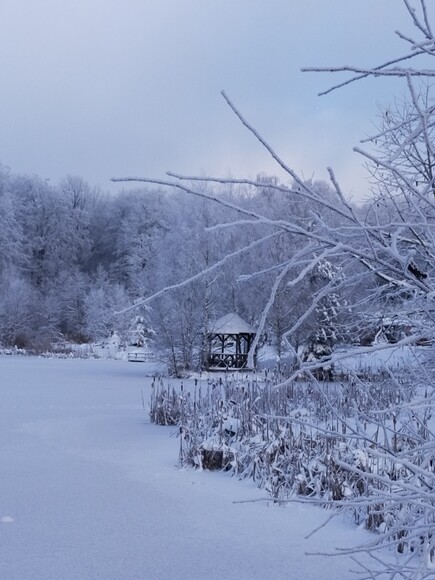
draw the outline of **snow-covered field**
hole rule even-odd
[[[369,539],[369,535],[339,518],[309,539],[303,538],[327,518],[328,512],[300,504],[291,504],[284,508],[268,503],[233,503],[266,496],[250,482],[240,482],[223,474],[177,469],[178,440],[173,429],[151,425],[142,407],[141,390],[147,403],[151,379],[145,377],[145,365],[109,360],[67,360],[2,356],[0,360],[0,578],[6,580],[158,580],[211,580],[215,579],[254,580],[349,580],[356,566],[346,557],[307,556],[306,552],[333,551],[335,547],[355,545]]]

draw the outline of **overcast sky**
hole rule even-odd
[[[56,182],[68,175],[80,175],[90,183],[115,192],[123,187],[109,183],[112,176],[137,176],[162,177],[167,169],[187,174],[213,174],[255,177],[260,171],[281,176],[258,143],[242,127],[219,94],[223,88],[249,120],[288,163],[307,178],[325,179],[327,165],[333,166],[347,192],[359,199],[368,193],[360,159],[351,150],[359,140],[371,132],[379,103],[387,103],[403,88],[380,80],[355,84],[323,98],[315,95],[338,80],[326,75],[300,73],[301,66],[350,64],[375,65],[402,52],[402,44],[393,33],[395,29],[413,32],[401,0],[1,0],[0,68],[3,83],[0,93],[0,162],[16,173],[33,173]]]

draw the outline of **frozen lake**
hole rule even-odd
[[[327,512],[298,504],[282,508],[266,503],[232,503],[266,496],[250,482],[240,482],[223,474],[177,469],[178,440],[173,429],[151,425],[142,407],[141,389],[147,403],[150,380],[144,377],[145,365],[120,361],[47,359],[2,356],[0,360],[0,578],[6,580],[176,580],[258,580],[350,580],[349,568],[356,568],[349,559],[305,555],[307,551],[326,551],[367,540],[368,536],[342,520],[337,520],[308,540],[303,537],[327,518]]]

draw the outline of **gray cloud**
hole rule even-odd
[[[77,174],[104,189],[120,189],[109,182],[110,176],[135,175],[160,176],[168,169],[189,173],[226,173],[254,175],[261,171],[276,172],[270,160],[229,111],[218,93],[223,87],[246,115],[296,170],[323,179],[326,165],[334,165],[347,188],[356,195],[364,195],[365,184],[359,161],[350,150],[371,128],[370,120],[376,113],[376,102],[388,101],[395,86],[371,82],[352,87],[328,97],[318,98],[315,94],[335,79],[299,73],[300,66],[350,63],[371,65],[395,55],[401,46],[392,31],[397,28],[409,29],[402,4],[394,0],[354,2],[347,0],[270,0],[158,0],[78,0],[69,3],[56,0],[8,0],[2,10],[3,31],[0,40],[0,68],[4,82],[0,97],[0,161],[16,172],[36,173],[56,181],[68,174]]]

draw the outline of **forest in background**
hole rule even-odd
[[[133,341],[140,321],[149,345],[162,353],[175,374],[200,366],[204,328],[223,314],[234,311],[256,326],[268,300],[279,264],[304,248],[304,240],[293,232],[277,231],[273,223],[252,227],[245,221],[235,228],[222,227],[240,218],[232,205],[236,204],[274,220],[291,218],[303,228],[315,226],[317,203],[300,199],[295,188],[279,185],[276,178],[259,175],[254,186],[247,184],[207,185],[203,192],[210,196],[217,195],[228,204],[228,208],[211,200],[154,187],[138,188],[111,196],[91,187],[81,177],[67,177],[56,186],[36,176],[17,175],[0,166],[0,344],[5,347],[15,346],[39,352],[55,348],[66,342],[82,343],[104,341],[115,332],[126,346]],[[270,310],[262,341],[275,347],[279,356],[319,340],[319,324],[328,345],[345,340],[361,340],[360,331],[349,328],[346,290],[338,262],[322,260],[309,277],[292,286],[282,285]],[[339,281],[337,290],[326,297],[286,339],[285,334],[309,308],[313,298],[334,277]],[[189,283],[162,294],[147,304],[133,305],[171,285],[176,285],[221,261],[225,263]],[[332,191],[325,182],[311,184],[324,199],[332,198]],[[329,219],[331,227],[338,225],[336,214],[323,211],[323,219]],[[379,312],[373,319],[378,325],[383,313]],[[343,316],[347,323],[344,331]]]

